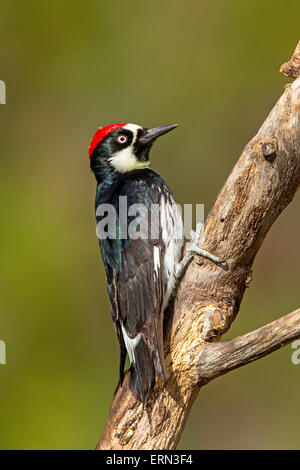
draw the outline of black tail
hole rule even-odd
[[[149,348],[145,342],[143,336],[141,338],[134,348],[134,361],[131,365],[130,369],[131,373],[131,389],[136,398],[144,404],[146,402],[147,396],[149,392],[153,386],[155,382],[155,372],[153,358],[151,352]]]
[[[120,354],[119,375],[119,381],[115,390],[114,394],[116,393],[120,385],[121,387],[124,379],[125,373],[124,369],[125,369],[126,356],[127,354],[126,348],[121,331],[119,323],[115,323],[115,326],[119,341],[120,349]]]

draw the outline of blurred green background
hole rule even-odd
[[[277,72],[281,63],[289,59],[299,39],[300,0],[273,0],[163,1],[48,1],[0,1],[0,79],[7,83],[7,104],[0,106],[1,170],[0,174],[1,216],[0,338],[7,344],[7,365],[0,365],[0,449],[70,449],[94,448],[104,426],[118,375],[118,347],[110,315],[103,267],[98,249],[93,211],[95,182],[90,172],[87,149],[91,138],[99,125],[125,121],[150,126],[178,122],[178,129],[158,142],[152,152],[152,167],[164,176],[180,203],[205,203],[206,214],[246,142],[253,136],[289,81]],[[180,443],[181,449],[248,448],[299,448],[299,403],[300,367],[291,363],[292,348],[288,346],[268,357],[216,380],[202,390],[193,408]],[[226,338],[247,332],[299,307],[299,195],[272,228],[256,260],[252,286],[246,293],[240,313]]]

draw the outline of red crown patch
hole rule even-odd
[[[103,139],[104,137],[113,131],[119,128],[123,127],[128,123],[117,123],[119,124],[114,124],[106,126],[100,127],[99,128],[92,139],[91,143],[89,147],[89,158],[91,158],[93,152],[98,145]]]

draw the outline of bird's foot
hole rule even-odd
[[[185,255],[182,260],[179,264],[177,268],[176,277],[178,281],[188,265],[193,258],[197,264],[202,266],[203,262],[200,259],[200,257],[208,259],[218,265],[221,264],[225,264],[227,260],[223,260],[207,251],[202,249],[197,246],[199,241],[200,236],[203,229],[203,224],[198,224],[196,230],[191,232],[192,244]]]
[[[188,250],[182,260],[179,264],[177,268],[176,277],[179,280],[192,259],[199,265],[203,265],[203,261],[201,261],[200,257],[205,258],[213,262],[218,265],[221,264],[225,264],[227,260],[223,260],[205,250],[201,249],[194,245],[192,245]]]

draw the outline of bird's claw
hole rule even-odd
[[[199,257],[202,257],[210,260],[216,264],[222,264],[226,263],[226,260],[222,260],[222,259],[214,255],[213,255],[207,251],[199,248],[196,246],[194,246],[190,248],[189,252],[194,259],[197,264],[204,264],[202,263],[204,262],[198,263]]]
[[[203,261],[200,260],[199,256],[195,255],[194,256],[194,260],[197,265],[202,265],[204,264]]]
[[[202,265],[204,264],[201,258],[206,258],[218,265],[222,264],[226,266],[226,260],[223,260],[220,258],[211,254],[205,250],[201,249],[197,246],[203,229],[203,224],[199,223],[195,231],[191,230],[191,235],[192,243],[186,254],[177,267],[176,276],[177,280],[179,280],[188,265],[193,258],[197,265]]]

